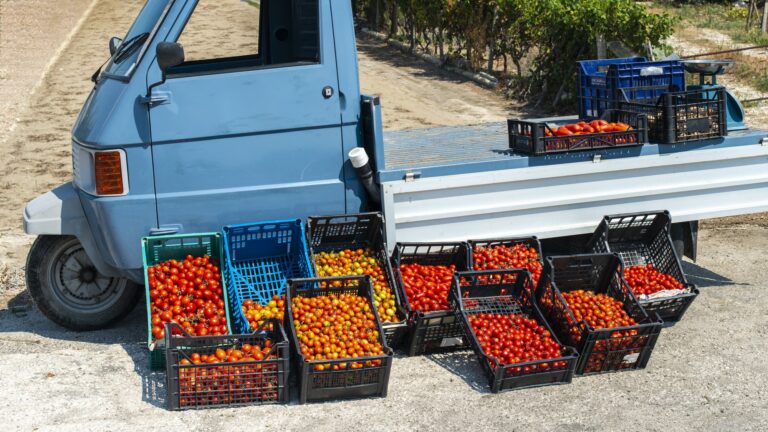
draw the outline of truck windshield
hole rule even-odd
[[[156,29],[159,25],[167,10],[174,0],[147,0],[144,6],[131,27],[125,36],[122,43],[109,61],[105,69],[104,76],[124,79],[130,77],[135,67],[141,59]]]

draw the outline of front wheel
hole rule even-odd
[[[31,295],[41,312],[52,321],[71,330],[83,331],[101,329],[121,319],[133,309],[141,293],[140,287],[126,279],[110,277],[100,274],[88,256],[77,238],[69,236],[38,236],[27,257],[26,276],[27,286]]]

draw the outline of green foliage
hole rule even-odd
[[[645,7],[631,0],[357,0],[358,11],[382,10],[391,12],[395,6],[399,14],[384,13],[390,21],[395,17],[400,33],[414,38],[413,43],[455,58],[462,58],[471,69],[485,69],[492,73],[497,72],[496,61],[501,59],[506,67],[509,60],[515,67],[515,95],[520,99],[537,97],[541,101],[554,99],[565,94],[575,94],[575,62],[581,59],[596,58],[596,38],[602,34],[607,41],[619,41],[636,52],[645,52],[647,43],[659,48],[665,39],[672,34],[675,20],[666,14],[659,15],[648,12]],[[376,28],[392,28],[392,22],[372,22],[370,13],[366,11],[365,16],[357,16]]]

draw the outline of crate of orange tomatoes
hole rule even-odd
[[[623,265],[617,254],[589,254],[546,258],[544,271],[538,285],[535,296],[537,304],[557,336],[564,344],[575,347],[579,354],[579,359],[575,374],[592,374],[645,368],[649,360],[664,323],[655,313],[651,316],[641,307],[622,276]]]
[[[192,234],[148,237],[142,239],[142,252],[145,282],[148,329],[149,366],[151,370],[162,370],[166,365],[164,344],[166,323],[175,322],[193,336],[223,335],[231,333],[229,318],[229,301],[226,282],[221,273],[221,267],[223,260],[222,239],[219,233]]]
[[[392,264],[395,275],[395,280],[412,323],[410,338],[407,342],[406,350],[410,356],[439,352],[443,352],[466,348],[467,344],[462,327],[448,301],[450,289],[454,272],[470,270],[469,246],[465,243],[397,243],[392,258]]]
[[[166,324],[165,344],[167,352],[166,361],[167,406],[171,410],[177,410],[287,403],[290,396],[289,379],[290,365],[288,340],[281,322],[272,319],[266,321],[252,333],[243,335],[212,336],[192,337],[175,323]]]
[[[298,379],[300,403],[367,397],[386,397],[393,358],[392,350],[386,345],[383,329],[374,302],[374,293],[369,275],[348,277],[305,279],[293,279],[288,282],[287,295],[286,324],[295,352],[294,356]]]
[[[541,244],[538,238],[534,236],[532,237],[486,240],[468,240],[471,261],[469,266],[476,271],[489,270],[516,269],[527,269],[531,276],[531,289],[535,289],[543,269],[543,256]]]
[[[227,226],[223,228],[224,249],[226,260],[224,274],[232,303],[232,316],[238,332],[247,334],[259,327],[265,320],[274,318],[282,321],[284,316],[286,283],[288,279],[313,277],[314,273],[309,256],[304,224],[300,219],[261,222]]]
[[[595,253],[617,253],[624,263],[624,277],[632,291],[646,311],[651,314],[656,313],[666,322],[670,323],[679,321],[699,294],[698,288],[688,282],[671,238],[671,215],[666,211],[606,216],[601,222],[588,244],[588,249]]]
[[[471,347],[474,351],[487,378],[492,392],[557,384],[571,383],[578,357],[575,349],[561,344],[533,300],[533,290],[530,274],[526,269],[518,269],[459,272],[454,275],[450,302],[461,322]]]
[[[543,122],[537,122],[518,120],[508,120],[508,126],[510,147],[513,151],[534,156],[563,153],[586,150],[612,149],[625,147],[640,146],[648,142],[648,128],[646,115],[642,114],[617,110],[607,110],[600,119],[588,122],[582,121],[570,124],[559,125]]]
[[[307,241],[310,248],[310,255],[317,277],[328,277],[370,275],[372,280],[375,304],[383,326],[388,346],[395,349],[400,346],[408,330],[407,316],[398,292],[395,287],[393,274],[387,250],[384,219],[378,212],[346,215],[309,217],[307,221]]]

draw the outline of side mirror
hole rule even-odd
[[[156,50],[157,60],[164,77],[169,69],[175,66],[177,66],[183,63],[185,59],[184,49],[182,45],[174,42],[161,42],[157,45]]]
[[[122,43],[122,39],[118,37],[112,37],[109,42],[109,49],[110,55],[114,55],[117,50]]]

